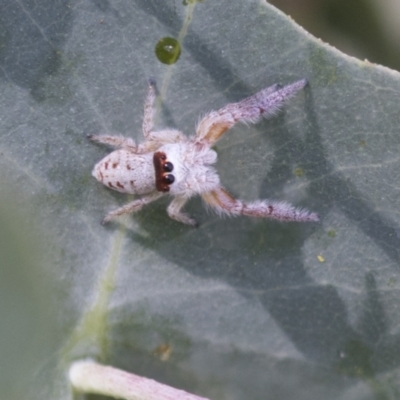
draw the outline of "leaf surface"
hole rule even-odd
[[[400,339],[399,333],[400,197],[399,189],[400,161],[399,108],[400,78],[397,72],[348,57],[312,37],[276,9],[259,1],[177,2],[153,1],[43,1],[11,1],[0,6],[0,139],[1,227],[4,277],[0,311],[4,325],[0,348],[9,357],[2,357],[0,385],[7,398],[48,398],[69,399],[73,396],[65,377],[69,363],[76,358],[89,357],[210,398],[308,400],[393,398],[399,393]],[[130,199],[99,185],[91,176],[91,167],[109,151],[86,141],[86,135],[100,133],[122,134],[140,141],[143,104],[149,77],[157,79],[161,100],[158,105],[157,126],[178,128],[190,136],[201,114],[241,99],[275,83],[287,84],[306,77],[310,86],[291,100],[277,116],[256,125],[234,127],[216,146],[219,158],[217,167],[224,186],[242,199],[272,198],[284,200],[320,213],[319,224],[287,224],[247,218],[221,219],[205,211],[199,199],[193,199],[185,209],[202,224],[197,230],[172,221],[166,215],[167,198],[151,205],[138,214],[101,227],[102,217]],[[174,65],[163,65],[155,55],[155,44],[164,37],[174,37],[181,42],[181,55]]]

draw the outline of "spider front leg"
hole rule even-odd
[[[182,212],[181,211],[182,208],[188,200],[188,198],[177,196],[172,201],[168,207],[167,212],[170,218],[188,225],[194,226],[198,225],[196,221],[188,216],[188,215]]]
[[[275,114],[282,106],[286,101],[292,97],[308,83],[304,79],[281,88],[277,85],[267,88],[237,103],[229,104],[217,111],[212,111],[201,120],[196,131],[196,141],[211,146],[229,129],[239,122],[248,123],[255,123],[262,117],[268,117]]]
[[[270,218],[282,221],[294,221],[298,222],[317,221],[319,220],[318,214],[310,212],[308,210],[297,208],[288,203],[280,201],[258,200],[248,204],[231,196],[225,189],[221,188],[202,194],[202,197],[205,202],[212,207],[219,213],[235,216],[239,215],[243,215],[260,218]]]
[[[164,194],[157,192],[155,192],[149,195],[133,201],[109,213],[102,221],[102,226],[114,218],[121,215],[136,212],[140,210],[143,206],[152,202],[160,198]]]

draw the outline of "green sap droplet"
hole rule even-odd
[[[173,64],[179,59],[181,52],[181,47],[179,43],[176,39],[169,37],[165,37],[158,41],[155,47],[155,53],[159,61],[163,63],[168,65]]]

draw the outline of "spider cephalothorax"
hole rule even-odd
[[[206,204],[221,214],[271,218],[284,221],[318,221],[318,214],[297,208],[283,201],[258,200],[249,204],[234,198],[221,186],[218,174],[213,166],[217,159],[217,153],[210,148],[226,131],[238,122],[256,123],[262,116],[267,117],[276,113],[285,102],[306,85],[306,80],[301,80],[280,89],[277,84],[237,103],[229,104],[217,111],[211,111],[199,122],[194,137],[187,137],[179,131],[171,129],[153,131],[155,91],[154,82],[150,83],[145,105],[143,126],[144,142],[137,145],[132,139],[119,136],[100,135],[88,137],[93,141],[110,145],[119,149],[112,152],[95,165],[92,173],[95,178],[108,187],[123,193],[135,194],[141,197],[110,213],[104,218],[103,223],[107,222],[116,216],[137,211],[147,204],[166,194],[175,196],[167,209],[168,215],[175,220],[192,225],[197,224],[194,220],[181,211],[187,200],[195,195],[201,195]]]

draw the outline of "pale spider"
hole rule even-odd
[[[195,136],[189,137],[174,129],[168,129],[155,131],[153,127],[155,94],[155,82],[150,81],[144,108],[143,133],[146,141],[137,145],[132,139],[120,136],[98,135],[88,135],[89,139],[118,148],[95,165],[92,174],[97,180],[110,188],[120,192],[142,196],[108,214],[101,223],[105,223],[117,216],[138,211],[144,206],[167,194],[175,196],[167,209],[169,217],[185,224],[196,225],[196,221],[180,210],[193,195],[200,195],[206,204],[221,214],[233,216],[242,215],[264,218],[271,218],[283,221],[318,221],[318,215],[304,209],[296,208],[288,203],[281,201],[259,200],[249,203],[234,198],[221,186],[218,174],[212,166],[217,161],[217,153],[211,148],[229,128],[233,127],[237,122],[256,123],[262,116],[267,117],[273,115],[280,109],[284,102],[293,96],[307,84],[306,80],[301,80],[281,88],[277,84],[269,87],[237,103],[228,104],[219,110],[210,112],[198,123]]]

